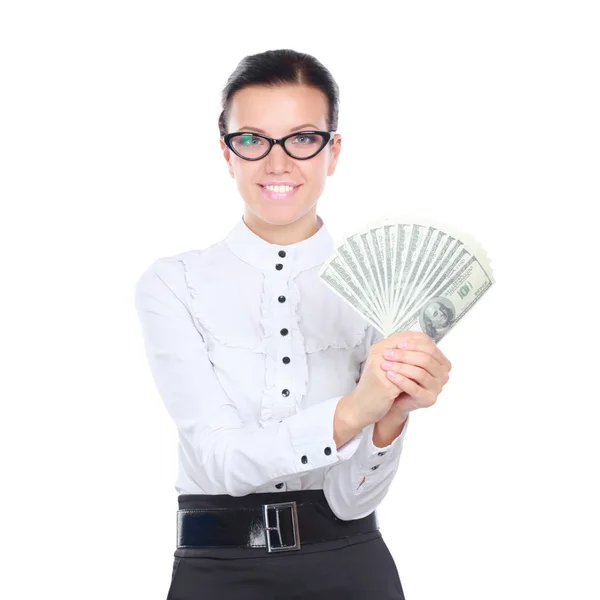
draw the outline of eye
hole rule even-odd
[[[240,137],[240,145],[245,146],[258,145],[263,143],[262,138],[252,135],[254,134],[242,134]]]
[[[314,143],[318,140],[317,139],[316,137],[312,135],[300,134],[294,138],[294,143],[298,143],[297,142],[297,140],[302,139],[307,140],[304,142],[298,142],[301,145],[307,144]]]

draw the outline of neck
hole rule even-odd
[[[319,227],[316,213],[316,209],[314,209],[294,222],[282,224],[275,224],[269,223],[261,219],[256,215],[246,210],[243,217],[244,222],[249,229],[264,240],[270,243],[284,246],[296,243],[312,237],[319,229]]]

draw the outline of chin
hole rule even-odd
[[[271,206],[265,207],[261,205],[260,207],[250,207],[255,216],[272,225],[286,225],[294,222],[303,216],[304,212],[297,206],[287,206],[275,207]]]

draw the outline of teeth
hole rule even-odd
[[[278,193],[285,193],[290,191],[294,189],[292,186],[283,186],[275,185],[277,186],[267,185],[269,186],[264,186],[267,190]]]

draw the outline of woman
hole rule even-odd
[[[395,563],[380,533],[375,510],[385,496],[397,470],[410,410],[433,404],[448,376],[450,364],[426,334],[405,331],[385,339],[318,279],[318,269],[334,250],[334,242],[316,209],[328,175],[333,175],[341,149],[341,136],[337,133],[338,87],[328,71],[313,57],[290,50],[278,50],[245,57],[227,82],[219,124],[222,152],[244,202],[244,215],[222,241],[205,248],[158,259],[147,268],[136,284],[136,303],[152,375],[179,434],[177,541],[168,600],[217,599],[403,599],[404,595]]]

